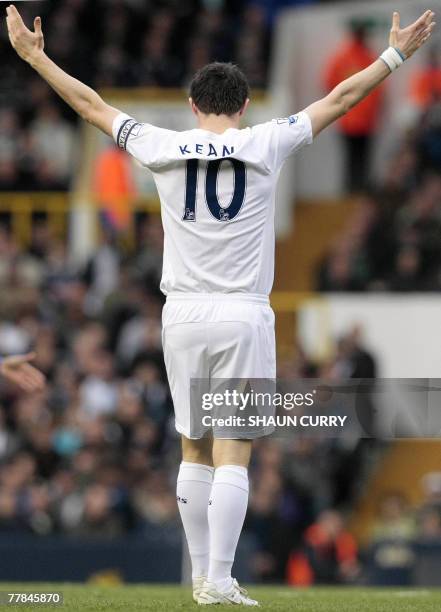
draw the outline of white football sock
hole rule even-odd
[[[213,478],[214,468],[210,466],[182,461],[180,467],[177,482],[177,496],[178,506],[184,528],[192,564],[192,579],[207,575],[209,559],[209,530],[207,513]]]
[[[210,532],[210,560],[207,581],[214,583],[219,591],[227,591],[232,584],[231,571],[238,542],[247,510],[249,485],[248,480],[248,472],[245,467],[234,465],[225,465],[216,469],[213,482],[208,510],[208,520]]]

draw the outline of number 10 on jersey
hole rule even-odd
[[[233,220],[238,214],[244,202],[246,187],[246,167],[244,162],[231,158],[223,158],[225,159],[209,160],[206,166],[206,172],[204,184],[206,205],[211,214],[217,221],[224,222]],[[199,159],[191,159],[186,161],[186,181],[185,204],[182,221],[196,221],[196,207]],[[234,181],[232,197],[230,203],[226,206],[221,205],[218,198],[217,187],[219,170],[224,163],[232,164]]]

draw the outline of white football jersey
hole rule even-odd
[[[164,231],[164,256],[161,289],[165,295],[173,292],[186,293],[247,293],[268,295],[273,285],[275,240],[274,223],[276,186],[280,170],[285,159],[303,146],[312,143],[312,129],[309,116],[302,112],[287,118],[274,120],[246,129],[229,128],[222,135],[199,129],[177,132],[141,123],[125,114],[120,114],[114,119],[113,134],[117,145],[128,152],[153,173],[161,203],[161,212]]]

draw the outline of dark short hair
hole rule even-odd
[[[197,108],[204,114],[212,114],[219,115],[224,114],[230,116],[240,111],[244,105],[249,95],[249,86],[247,78],[241,70],[235,65],[231,63],[227,63],[213,62],[203,67],[196,73],[191,82],[189,94]]]

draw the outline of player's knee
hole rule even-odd
[[[213,448],[213,455],[214,467],[219,467],[223,465],[237,465],[245,467],[248,467],[250,459],[252,446],[252,440],[227,440],[219,439],[214,441]]]
[[[212,438],[204,438],[196,440],[192,440],[182,435],[182,456],[184,461],[212,466],[213,465]]]

